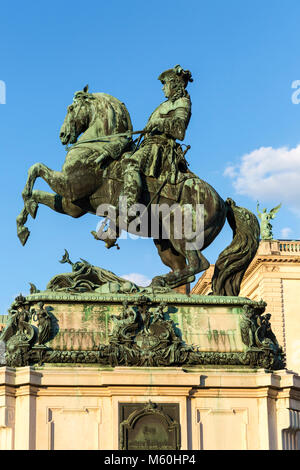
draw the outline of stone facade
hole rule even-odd
[[[75,450],[119,449],[119,422],[118,411],[120,403],[153,403],[159,405],[166,403],[179,405],[180,429],[180,450],[231,450],[266,450],[299,449],[300,413],[300,378],[286,371],[267,373],[263,370],[250,370],[204,368],[198,369],[166,368],[128,368],[102,369],[95,367],[28,367],[13,369],[6,367],[0,368],[0,449],[57,450],[66,449]]]
[[[52,350],[50,357],[63,353],[72,359],[64,362],[51,360],[20,367],[1,366],[0,371],[0,450],[119,450],[123,445],[121,436],[120,407],[149,409],[175,407],[178,413],[176,449],[187,450],[300,450],[300,382],[298,357],[300,333],[297,321],[299,303],[297,289],[300,285],[300,242],[263,241],[260,245],[258,253],[246,272],[240,297],[208,296],[213,267],[205,272],[189,296],[178,293],[154,296],[154,303],[159,304],[163,299],[168,307],[166,318],[177,327],[184,345],[196,344],[199,357],[204,359],[199,363],[184,362],[170,367],[104,365],[80,362],[77,357],[85,351],[94,350],[98,343],[108,344],[113,330],[112,315],[119,316],[122,302],[127,296],[118,295],[72,294],[41,292],[27,297],[34,308],[41,299],[57,321],[57,332],[47,344]],[[249,351],[257,351],[257,347],[247,347],[246,308],[258,303],[262,299],[268,303],[266,311],[271,313],[272,329],[279,343],[285,350],[288,369],[268,370],[261,365],[251,366],[245,360]],[[142,424],[142,431],[155,433],[155,427]],[[72,362],[74,348],[76,360]]]
[[[262,240],[256,255],[245,274],[241,287],[240,296],[249,298],[256,301],[263,299],[267,304],[266,311],[272,315],[271,320],[273,330],[279,343],[283,348],[286,354],[286,358],[287,368],[297,373],[300,373],[300,324],[299,320],[300,304],[300,298],[299,294],[300,286],[300,241],[294,241]],[[202,276],[192,290],[190,294],[207,295],[211,289],[210,285],[214,267],[212,265]]]

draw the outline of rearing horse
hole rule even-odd
[[[102,93],[89,93],[87,87],[76,93],[73,103],[68,107],[68,111],[61,129],[60,138],[63,145],[73,144],[67,153],[61,172],[52,170],[42,163],[37,163],[30,167],[26,184],[22,194],[24,201],[24,207],[17,219],[17,230],[20,241],[24,246],[30,233],[25,224],[29,215],[35,218],[39,204],[44,204],[57,212],[77,218],[89,212],[96,214],[99,204],[106,203],[116,208],[123,183],[122,174],[122,166],[135,147],[131,139],[132,129],[131,119],[125,105],[112,96]],[[147,206],[149,218],[149,236],[151,236],[151,224],[153,220],[150,216],[152,202],[168,205],[171,209],[171,223],[168,240],[160,233],[153,239],[163,263],[171,268],[171,272],[154,278],[151,284],[173,288],[193,281],[196,274],[208,268],[209,263],[202,252],[218,235],[227,219],[233,231],[233,242],[220,254],[215,266],[212,287],[213,295],[238,295],[242,278],[257,250],[259,242],[259,223],[254,214],[246,209],[238,207],[230,198],[224,201],[214,189],[207,183],[188,171],[176,186],[166,181],[162,188],[161,182],[152,177],[143,175],[143,192],[139,202]],[[187,243],[192,241],[183,234],[181,238],[176,235],[175,218],[171,208],[177,201],[181,207],[192,206],[192,219],[196,217],[196,206],[201,203],[204,207],[204,222],[203,247],[187,248]],[[43,178],[55,193],[51,193],[33,189],[35,181],[38,177]],[[111,153],[120,156],[109,158],[105,165],[98,165],[97,160],[106,149],[110,146]],[[163,228],[165,221],[160,217],[156,222]]]

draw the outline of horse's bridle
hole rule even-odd
[[[75,132],[72,132],[71,138],[72,137],[74,136],[72,135],[76,133],[76,120],[83,105],[85,100],[83,99],[81,99],[79,105],[78,109],[77,109],[76,113],[73,117]],[[69,150],[68,144],[65,146],[67,151]],[[72,109],[71,114],[73,114],[73,110]],[[72,143],[71,145],[73,145]],[[73,102],[74,104],[74,101]],[[69,111],[70,113],[70,110]]]

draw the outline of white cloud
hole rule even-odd
[[[297,210],[298,202],[300,198],[300,145],[294,148],[283,147],[276,149],[269,147],[262,147],[242,156],[238,165],[228,165],[223,174],[232,179],[234,188],[238,193],[263,201],[271,200],[285,203]]]
[[[288,239],[293,231],[290,227],[286,227],[282,229],[281,230],[281,238],[284,239]]]
[[[300,218],[300,209],[295,207],[291,207],[290,210],[295,216],[296,214],[296,217]]]
[[[142,287],[147,287],[151,282],[152,281],[142,274],[138,273],[128,273],[130,274],[126,274],[119,276],[130,281]]]

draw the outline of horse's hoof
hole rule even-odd
[[[98,236],[96,231],[91,231],[91,233],[96,240],[100,240]]]
[[[150,286],[151,287],[164,287],[166,286],[166,282],[164,278],[161,276],[157,276],[153,278],[151,283]]]
[[[116,242],[117,239],[109,239],[105,240],[105,246],[108,250],[109,249],[113,247],[115,247],[119,250],[120,248],[118,244]]]
[[[26,200],[25,207],[26,209],[32,218],[35,219],[36,217],[37,212],[38,208],[38,204],[34,201],[32,200],[28,200],[27,202]]]
[[[17,234],[20,241],[23,247],[25,245],[30,234],[30,231],[25,227],[21,228],[23,229],[18,229],[18,230]]]

